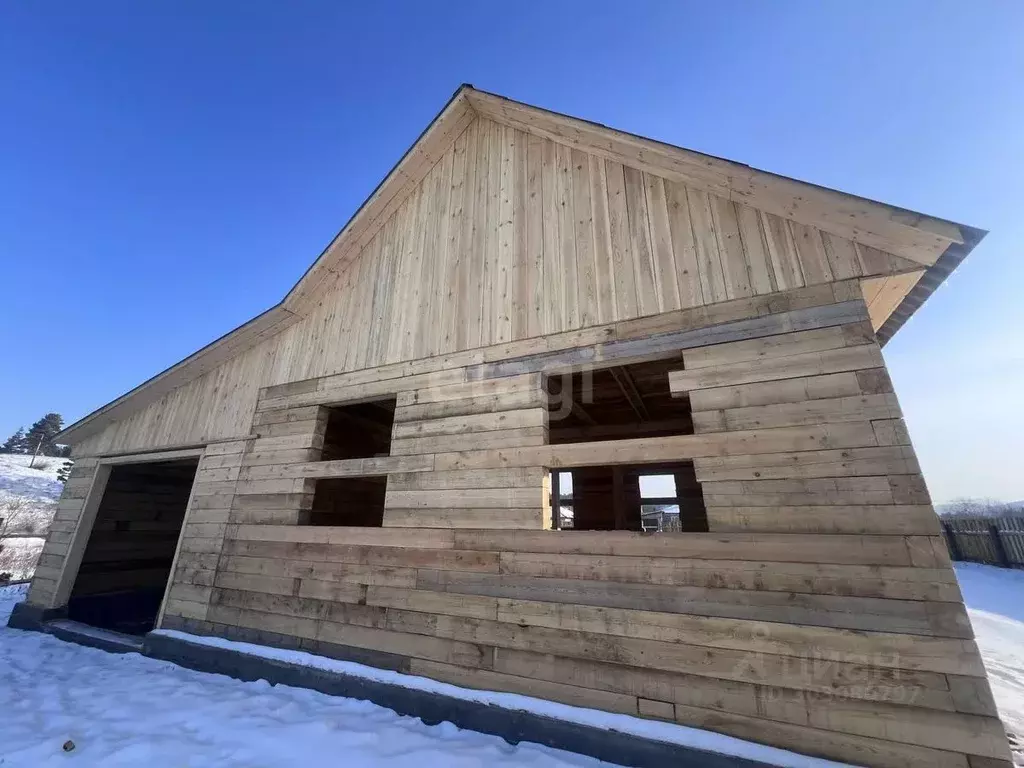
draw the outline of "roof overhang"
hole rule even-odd
[[[963,235],[963,242],[950,244],[935,263],[928,267],[876,332],[879,342],[884,346],[907,321],[962,262],[988,232],[960,224],[960,230]]]

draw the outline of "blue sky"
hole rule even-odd
[[[7,2],[0,11],[0,294],[7,316],[0,326],[0,432],[4,435],[54,409],[74,421],[278,301],[462,82],[655,138],[990,230],[982,245],[886,348],[886,356],[935,500],[964,496],[1024,499],[1024,356],[1021,246],[1024,234],[1024,4],[1013,2],[923,2],[515,3],[391,3],[279,2],[213,3],[184,0],[44,4]]]

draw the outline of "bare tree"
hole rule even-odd
[[[0,539],[19,531],[28,521],[31,506],[27,498],[15,496],[0,499]]]
[[[37,547],[28,547],[20,545],[25,539],[8,540],[4,541],[0,540],[0,585],[14,579],[28,578],[33,572],[42,550]]]
[[[26,537],[45,534],[46,524],[44,518],[49,519],[52,503],[40,503],[36,500],[15,496],[0,497],[0,583],[29,575],[33,571],[40,552],[39,546],[27,545]]]

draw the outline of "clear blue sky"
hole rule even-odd
[[[10,1],[0,7],[0,308],[0,438],[52,409],[74,421],[278,301],[462,82],[644,135],[991,230],[989,237],[885,350],[930,487],[938,501],[966,495],[1024,499],[1024,311],[1020,301],[1024,231],[1024,4],[1013,2],[922,2],[519,3],[456,3],[206,2],[196,0],[48,3]]]

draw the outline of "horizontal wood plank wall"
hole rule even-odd
[[[857,284],[843,283],[621,323],[608,332],[570,333],[527,347],[516,343],[416,364],[324,377],[264,389],[248,441],[220,446],[203,460],[163,626],[303,649],[472,687],[510,691],[632,715],[662,718],[858,764],[878,766],[1009,766],[1007,745],[953,572]],[[691,398],[697,435],[547,446],[540,373],[629,358],[675,343],[681,366],[669,376],[672,389]],[[550,532],[546,467],[693,459],[708,510],[711,533],[646,535],[626,532]],[[397,395],[391,457],[317,462],[324,405],[383,397]],[[384,528],[294,526],[312,478],[387,474]],[[239,499],[267,494],[261,509],[241,509]]]
[[[208,446],[200,458],[173,565],[171,586],[165,596],[158,620],[204,619],[210,599],[217,566],[224,543],[224,538],[230,519],[238,477],[243,458],[250,450],[252,441],[240,440],[219,443]]]
[[[94,458],[76,459],[61,495],[26,598],[27,602],[44,607],[51,607],[56,604],[59,581],[91,490],[96,481],[98,460]]]
[[[292,646],[474,687],[511,691],[618,712],[668,719],[859,764],[885,766],[1008,766],[1006,743],[952,569],[856,281],[727,302],[370,370],[336,374],[262,389],[244,440],[210,445],[202,457],[161,625]],[[634,360],[647,355],[679,358],[669,386],[690,398],[696,434],[637,440],[547,445],[542,373]],[[550,532],[546,468],[693,459],[708,511],[711,533],[646,535],[626,532]],[[326,405],[397,396],[390,457],[320,462]],[[383,528],[301,526],[317,477],[388,475]],[[46,605],[52,578],[44,571],[29,600]],[[65,505],[83,488],[73,479]]]
[[[919,264],[718,195],[527,132],[480,117],[463,129],[407,198],[390,213],[359,253],[340,273],[329,272],[315,308],[304,318],[75,446],[79,456],[241,437],[251,422],[259,388],[469,350],[803,287],[918,270]]]

